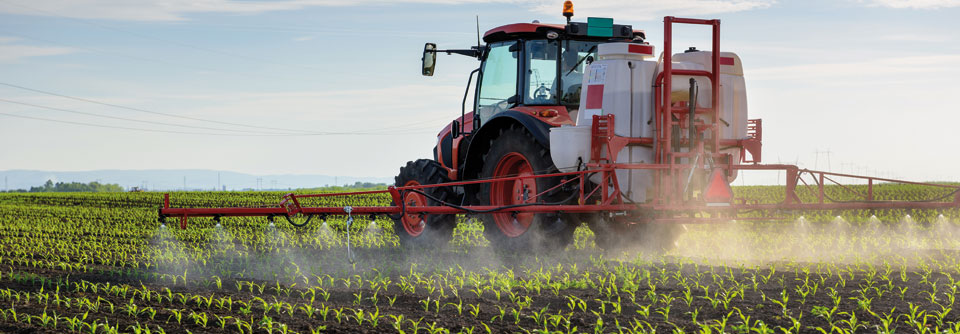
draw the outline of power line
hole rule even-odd
[[[412,134],[414,133],[346,133],[311,134],[295,135],[268,135],[246,134],[231,134],[209,133],[192,132],[168,130],[150,129],[127,127],[78,122],[52,119],[46,118],[4,113],[0,112],[0,115],[4,116],[27,119],[37,120],[60,123],[86,126],[104,128],[118,129],[138,131],[179,134],[199,135],[228,136],[240,137],[247,136],[306,136],[329,135],[389,135]]]
[[[374,134],[378,131],[390,130],[395,132],[381,134],[400,134],[404,131],[409,131],[420,130],[420,128],[403,128],[409,126],[422,124],[437,121],[435,120],[428,120],[367,130],[366,132],[314,132],[303,130],[258,126],[199,118],[166,113],[126,106],[62,94],[23,86],[4,82],[0,82],[0,85],[3,85],[19,89],[68,99],[138,112],[190,120],[250,128],[254,129],[284,131],[284,133],[258,132],[262,134],[273,135],[305,135],[358,134]],[[44,106],[0,99],[2,101],[32,106],[40,108],[56,110],[102,117],[119,119],[136,122],[161,124],[166,125],[219,131],[240,132],[245,132],[238,130],[180,125],[169,123],[145,121],[109,116],[95,114],[65,109]]]
[[[0,85],[3,85],[24,90],[75,100],[90,103],[134,111],[170,117],[214,123],[251,128],[274,130],[293,132],[311,133],[312,132],[301,130],[276,128],[270,127],[249,125],[245,124],[221,121],[198,118],[160,112],[125,106],[77,97],[65,95],[53,92],[32,88],[22,86],[4,82],[0,82]]]
[[[289,133],[273,133],[239,130],[216,128],[197,126],[184,125],[172,123],[150,121],[127,118],[105,115],[60,108],[44,106],[40,105],[16,101],[0,98],[0,101],[15,104],[50,110],[66,112],[91,116],[96,117],[106,118],[134,122],[159,125],[190,128],[207,130],[222,131],[246,133],[273,134],[291,134]]]
[[[89,123],[69,121],[52,119],[37,117],[13,114],[5,113],[0,113],[0,115],[11,117],[27,119],[38,120],[61,123],[68,124],[87,126],[103,128],[122,129],[126,130],[141,131],[167,133],[200,135],[211,135],[234,136],[242,136],[244,135],[224,134],[202,133],[178,131],[166,130],[148,129],[106,125]]]

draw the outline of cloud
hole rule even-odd
[[[43,56],[50,56],[68,54],[75,52],[75,49],[63,47],[53,47],[28,45],[12,44],[18,41],[18,38],[0,36],[0,63],[9,63],[18,61],[25,58]]]
[[[229,0],[177,0],[155,1],[95,0],[36,0],[28,2],[0,2],[0,13],[45,16],[59,16],[86,19],[102,19],[128,21],[183,21],[188,14],[205,13],[252,14],[265,12],[298,10],[310,7],[381,5],[404,3],[426,3],[444,5],[454,5],[488,3],[510,3],[537,13],[558,14],[560,7],[559,1],[536,0],[532,1],[512,0],[310,0],[247,1]],[[623,20],[645,20],[654,19],[667,15],[703,15],[735,12],[770,7],[776,0],[651,0],[647,1],[608,0],[604,1],[581,1],[576,3],[577,16],[609,16],[615,13]]]
[[[747,80],[771,80],[775,81],[790,80],[812,80],[823,83],[840,81],[855,81],[879,83],[878,79],[907,79],[914,75],[920,78],[928,78],[937,73],[954,72],[960,67],[960,55],[925,55],[871,59],[858,62],[828,63],[807,64],[765,68],[745,69]]]
[[[766,8],[774,4],[775,0],[652,0],[644,1],[622,0],[609,0],[605,1],[581,1],[574,4],[576,16],[581,17],[596,16],[607,17],[614,15],[619,20],[654,20],[659,19],[666,15],[707,15],[736,12]],[[560,8],[557,1],[541,1],[533,10],[547,14],[557,14]]]
[[[84,19],[103,19],[127,21],[179,21],[186,20],[185,15],[199,13],[252,14],[275,11],[288,11],[320,6],[353,6],[371,4],[390,4],[399,2],[414,3],[429,3],[452,4],[486,2],[478,0],[401,0],[397,1],[379,0],[289,0],[267,1],[209,0],[127,1],[123,0],[38,0],[27,2],[5,2],[0,8],[0,13],[45,16],[59,16]]]
[[[916,33],[897,33],[878,36],[878,40],[900,42],[912,42],[935,43],[941,43],[948,42],[952,39],[950,36],[942,34]]]
[[[874,6],[878,6],[902,9],[900,8],[923,9],[934,9],[956,7],[960,7],[960,0],[862,0],[859,2]]]

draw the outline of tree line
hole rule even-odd
[[[83,183],[77,182],[72,182],[68,183],[64,182],[58,182],[54,183],[52,180],[48,180],[41,186],[36,186],[29,189],[24,189],[10,190],[7,192],[90,192],[120,192],[124,191],[124,188],[117,184],[102,184],[98,182]]]

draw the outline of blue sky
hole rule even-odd
[[[479,63],[462,56],[440,56],[436,77],[419,76],[419,58],[424,42],[436,42],[442,47],[468,47],[476,42],[475,18],[478,14],[482,31],[513,22],[562,22],[561,1],[400,0],[396,1],[292,0],[275,1],[183,0],[162,1],[51,0],[0,0],[0,114],[0,169],[69,170],[183,168],[228,170],[256,174],[316,174],[390,177],[408,160],[430,156],[438,129],[458,115],[467,74]],[[660,52],[663,15],[722,19],[722,49],[739,53],[744,63],[751,118],[764,118],[764,162],[797,162],[806,167],[861,172],[920,180],[960,180],[960,158],[954,153],[960,114],[954,99],[960,90],[960,22],[960,0],[854,0],[820,1],[717,0],[575,1],[576,20],[599,15],[645,30]],[[706,29],[678,29],[676,45],[708,48]],[[746,183],[771,179],[747,175]],[[280,133],[312,133],[307,136],[274,135]],[[152,132],[109,127],[145,129],[169,132]]]

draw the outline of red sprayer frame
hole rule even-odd
[[[650,222],[671,223],[699,223],[738,220],[768,220],[772,217],[738,217],[739,213],[747,211],[775,212],[779,210],[946,209],[960,207],[960,186],[913,182],[802,169],[793,165],[761,165],[762,125],[760,119],[748,121],[748,137],[744,139],[721,139],[719,135],[720,62],[719,29],[720,21],[669,17],[664,17],[664,32],[663,71],[655,78],[655,137],[621,137],[614,133],[614,115],[594,115],[591,139],[591,159],[582,171],[401,187],[390,187],[385,190],[358,192],[298,195],[288,193],[277,207],[259,208],[171,208],[168,194],[164,196],[164,205],[159,211],[160,218],[180,218],[180,228],[186,228],[189,217],[267,216],[320,215],[357,215],[464,214],[479,211],[487,213],[525,212],[532,213],[607,213],[624,223]],[[404,205],[405,195],[432,187],[451,187],[541,177],[562,178],[561,186],[576,182],[580,189],[574,204],[554,205],[541,203],[537,197],[553,188],[533,196],[522,206],[497,207],[446,203],[434,206],[418,206]],[[672,69],[672,32],[673,24],[707,25],[712,27],[712,48],[711,71]],[[733,198],[726,176],[743,170],[785,171],[787,180],[782,203],[765,203]],[[953,190],[932,201],[876,201],[873,188],[877,182],[912,184]],[[710,108],[702,108],[670,100],[674,77],[679,75],[704,78],[710,81],[712,89]],[[615,172],[619,170],[650,170],[653,176],[653,185],[649,192],[651,199],[644,203],[626,203]],[[307,198],[368,195],[389,193],[394,201],[392,206],[340,207],[302,207],[300,199]],[[618,152],[630,145],[641,145],[655,148],[654,163],[616,163]],[[856,201],[834,201],[824,192],[827,181],[835,184],[846,192],[856,195]],[[859,179],[867,183],[866,193],[835,181],[839,177]],[[739,148],[741,159],[736,163],[730,154],[722,153],[720,148]],[[798,188],[815,194],[816,201],[804,202],[798,194]],[[588,181],[594,174],[599,176],[599,185]],[[710,177],[697,177],[704,185],[691,183],[694,175]],[[681,130],[679,135],[672,134],[675,126]],[[698,116],[691,122],[689,114]],[[684,131],[696,137],[683,136]],[[673,147],[675,137],[679,147]],[[953,201],[943,201],[953,196]]]
[[[779,203],[747,203],[748,199],[737,199],[724,206],[711,206],[703,201],[690,201],[683,203],[666,203],[659,201],[637,204],[624,203],[614,171],[618,169],[648,169],[660,173],[691,168],[683,165],[670,166],[653,164],[616,164],[617,169],[606,167],[583,171],[503,178],[406,187],[389,187],[385,190],[357,192],[297,195],[292,193],[284,196],[282,204],[271,208],[178,208],[170,207],[169,193],[164,195],[164,207],[158,211],[161,218],[180,218],[180,228],[186,228],[189,217],[269,216],[316,215],[322,216],[333,215],[466,214],[472,210],[493,213],[516,212],[541,213],[587,213],[591,212],[618,213],[624,223],[648,222],[661,223],[705,223],[738,220],[768,220],[772,217],[750,218],[738,217],[738,213],[744,211],[886,209],[941,209],[960,208],[960,186],[914,182],[801,169],[793,165],[736,165],[731,168],[738,170],[786,171],[787,179],[783,201]],[[436,206],[399,206],[405,192],[441,186],[458,186],[539,177],[564,177],[564,183],[578,182],[581,186],[577,204],[559,205],[536,204],[539,194],[531,197],[529,206],[502,208],[491,206],[457,206],[440,205]],[[877,182],[898,183],[952,189],[943,199],[953,197],[953,201],[875,201],[873,187]],[[389,193],[394,201],[392,206],[337,207],[300,207],[299,199],[308,198],[368,195]],[[858,200],[831,202],[825,194],[826,182],[831,182],[851,193],[859,196]],[[837,176],[865,180],[868,186],[866,194],[836,182]],[[589,192],[585,191],[587,185],[585,181],[591,173],[601,175],[601,184]],[[817,194],[817,201],[803,202],[797,192],[798,186]],[[805,175],[812,177],[814,185],[807,184]]]

